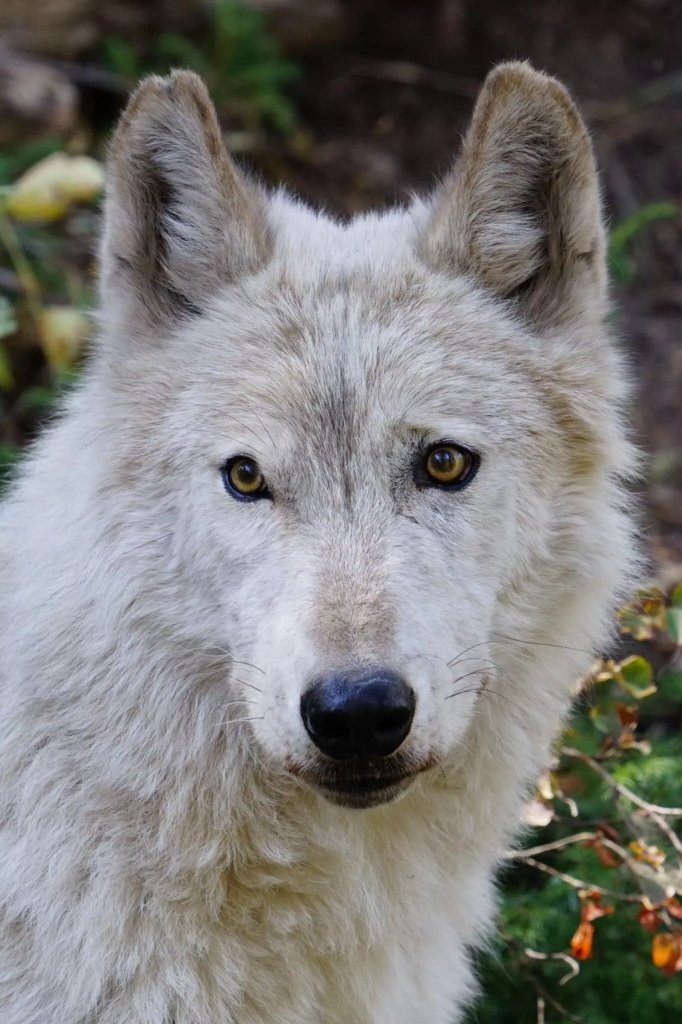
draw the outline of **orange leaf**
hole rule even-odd
[[[615,706],[619,721],[622,727],[632,726],[636,726],[638,722],[638,707],[635,705],[626,705],[617,701]]]
[[[637,916],[639,923],[648,931],[652,933],[656,931],[656,929],[662,922],[662,920],[654,908],[642,907]]]
[[[601,905],[601,893],[581,891],[581,920],[585,925],[592,921],[597,921],[598,918],[602,918],[608,913],[613,913],[613,908],[609,902],[604,906]]]
[[[682,931],[664,932],[654,935],[652,942],[652,963],[665,973],[671,975],[682,970]]]
[[[599,838],[589,840],[583,845],[592,847],[595,851],[602,865],[608,868],[615,868],[620,866],[621,860],[607,847],[601,842]]]
[[[661,850],[654,846],[650,846],[640,841],[633,841],[628,845],[635,859],[644,862],[657,869],[660,869],[666,859],[666,855]]]
[[[594,933],[594,927],[590,922],[582,921],[573,936],[570,944],[571,954],[578,960],[586,960],[590,958],[592,954],[592,950]]]

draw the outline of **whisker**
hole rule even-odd
[[[452,697],[463,695],[470,693],[476,694],[480,697],[487,695],[495,696],[505,701],[510,704],[518,711],[523,712],[523,708],[517,703],[498,691],[495,691],[484,685],[480,685],[482,686],[466,688],[450,695]]]
[[[267,675],[264,670],[258,666],[252,663],[245,661],[240,661],[235,659],[230,655],[232,658],[232,664],[237,665],[241,665],[249,667],[259,672],[263,675]],[[224,653],[230,653],[229,651]]]
[[[524,713],[524,710],[521,705],[514,701],[506,695],[498,691],[493,690],[484,685],[480,688],[479,692],[481,696],[487,695],[489,694],[497,697],[507,702],[519,712]]]
[[[482,646],[487,646],[491,641],[482,641],[471,645],[465,649],[448,663],[448,667],[451,667],[457,663],[466,654],[473,650]]]
[[[237,677],[233,677],[235,682],[245,686],[252,689],[257,692],[262,694],[264,691],[258,687],[251,683],[247,681]]]
[[[573,651],[592,656],[593,652],[583,648],[576,647],[549,642],[533,641],[508,636],[494,632],[492,639],[474,644],[465,649],[447,664],[450,668],[460,660],[462,656],[479,647],[495,643],[509,642],[526,645],[554,648]]]
[[[479,660],[479,662],[482,666],[493,667],[497,673],[502,673],[511,685],[513,685],[513,680],[509,672],[502,666],[491,659],[481,660],[476,658],[476,655],[469,658],[457,658],[454,663],[450,663],[447,667],[452,667],[453,664],[460,665],[472,660]]]
[[[572,646],[559,644],[551,642],[545,642],[525,640],[520,638],[512,637],[493,631],[493,636],[497,636],[502,640],[522,644],[534,646],[540,646],[560,649],[572,651],[588,655],[593,656],[594,652],[586,649]]]
[[[427,653],[419,653],[412,655],[408,656],[405,660],[406,663],[412,660],[423,659],[429,659],[439,661],[443,663],[447,664],[443,658],[439,656],[433,654]]]
[[[171,531],[160,536],[149,539],[124,550],[123,554],[127,555],[144,547],[164,541],[165,541],[173,537],[173,532]]]
[[[468,672],[458,677],[457,679],[453,680],[452,685],[454,685],[462,680],[467,678],[473,675],[486,671],[485,665],[484,667]],[[460,690],[452,693],[444,698],[444,700],[447,700],[462,693],[465,691]]]
[[[273,451],[276,453],[276,446],[271,434],[267,427],[265,425],[262,419],[259,414],[254,412],[254,416],[255,415],[259,423],[267,435],[271,443]]]
[[[264,438],[260,436],[258,432],[253,427],[248,425],[242,420],[230,413],[225,413],[225,415],[243,428],[243,429],[252,433],[264,444],[266,443]],[[262,455],[262,453],[258,452],[256,448],[252,449],[258,454]]]

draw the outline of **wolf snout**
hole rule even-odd
[[[361,761],[387,757],[397,750],[409,734],[415,710],[415,696],[413,690],[398,674],[387,668],[381,667],[369,669],[365,668],[338,672],[318,678],[301,698],[301,715],[308,735],[321,752],[338,761],[356,760]]]

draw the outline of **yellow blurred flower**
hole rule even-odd
[[[65,306],[44,307],[40,314],[38,324],[41,344],[48,363],[55,369],[66,367],[72,364],[90,334],[90,324],[88,318],[77,308]]]
[[[17,180],[9,194],[7,202],[7,211],[13,219],[31,222],[48,222],[57,220],[65,214],[72,203],[89,201],[95,198],[103,188],[104,180],[103,168],[97,161],[85,156],[70,157],[62,153],[55,153],[38,162]]]

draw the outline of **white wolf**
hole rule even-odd
[[[201,81],[185,71],[143,81],[123,117],[111,148],[102,257],[102,313],[99,345],[63,416],[35,446],[4,505],[1,519],[0,1016],[4,1024],[452,1024],[472,995],[469,949],[484,941],[494,915],[494,868],[516,825],[525,789],[543,763],[576,679],[600,644],[633,555],[621,480],[634,463],[621,423],[624,371],[607,333],[603,230],[593,156],[584,126],[563,86],[523,64],[498,66],[486,81],[454,171],[432,197],[401,209],[338,223],[281,193],[270,195],[242,177],[224,151],[215,114]]]

